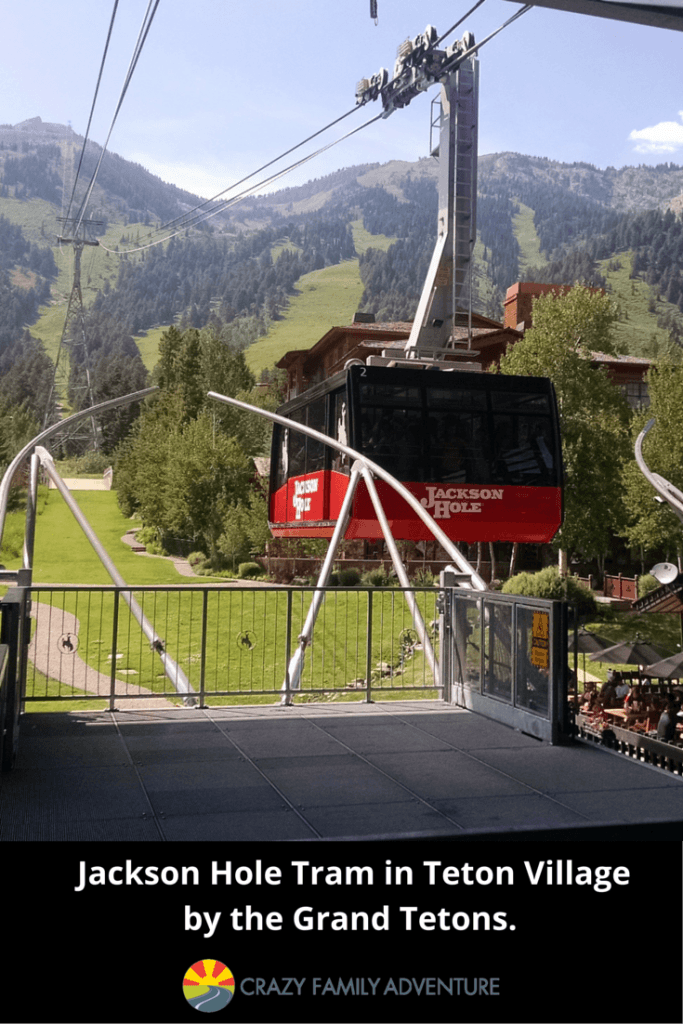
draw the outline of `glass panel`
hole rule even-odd
[[[307,440],[306,469],[307,474],[323,470],[325,465],[326,444],[308,436]],[[327,435],[326,412],[326,398],[323,397],[309,404],[307,412],[307,426]]]
[[[276,491],[283,487],[287,480],[288,464],[288,437],[289,433],[288,429],[278,424],[275,424],[273,434],[273,450],[276,460],[276,467],[274,479],[274,485]]]
[[[289,442],[289,476],[299,476],[304,475],[306,468],[306,438],[304,434],[296,430],[292,429],[288,431],[290,435]],[[293,411],[289,414],[289,418],[295,422],[301,423],[305,423],[305,408]]]
[[[529,414],[541,414],[550,415],[550,410],[548,396],[543,394],[519,392],[491,391],[491,397],[492,409],[496,412],[511,412]]]
[[[424,462],[422,442],[423,424],[421,409],[396,409],[379,406],[367,406],[362,408],[361,432],[361,451],[374,461],[400,480],[420,480],[424,478]]]
[[[441,407],[445,410],[455,411],[466,410],[478,410],[485,411],[487,407],[485,390],[443,388],[437,387],[429,387],[426,391],[426,399],[429,409]]]
[[[370,405],[378,405],[404,408],[408,407],[421,408],[422,402],[421,389],[417,387],[408,387],[404,385],[369,383],[362,383],[360,389],[361,406]]]
[[[331,396],[332,406],[332,415],[333,435],[340,443],[350,446],[348,430],[348,408],[345,389],[336,392]],[[347,472],[350,460],[347,455],[332,449],[332,469],[337,472]]]
[[[512,605],[497,605],[484,600],[484,619],[485,623],[484,636],[484,693],[510,703],[512,698]]]
[[[455,616],[454,675],[457,682],[472,690],[481,691],[481,626],[480,605],[478,600],[465,598],[455,594]]]
[[[549,705],[549,690],[551,665],[550,654],[550,612],[517,606],[517,648],[515,694],[515,704],[527,710],[547,716]]]
[[[504,484],[551,486],[556,482],[556,475],[551,436],[550,421],[543,417],[496,415],[494,419],[494,438],[495,458],[493,466],[493,482]]]
[[[484,416],[474,413],[456,413],[440,410],[430,410],[428,414],[429,450],[431,457],[431,479],[446,483],[487,483],[490,479],[489,461],[485,441],[486,437]]]

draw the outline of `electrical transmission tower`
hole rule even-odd
[[[47,428],[56,413],[58,417],[64,405],[73,404],[75,411],[95,404],[92,389],[86,322],[81,285],[81,259],[84,246],[96,246],[100,243],[89,234],[104,222],[81,219],[78,225],[74,217],[60,217],[64,232],[58,238],[59,243],[72,245],[74,254],[74,268],[73,281],[64,324],[56,357],[52,384],[49,395],[44,418],[43,429]],[[77,441],[92,444],[97,451],[99,444],[98,430],[94,418],[79,423],[62,441]],[[74,237],[68,237],[71,229]]]

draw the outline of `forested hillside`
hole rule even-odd
[[[436,237],[436,161],[350,167],[299,186],[247,201],[202,224],[186,228],[164,243],[145,247],[149,234],[197,206],[201,200],[161,181],[140,166],[108,153],[102,162],[88,215],[102,222],[98,230],[108,249],[89,249],[82,282],[86,316],[79,328],[86,336],[93,394],[100,399],[143,384],[147,376],[134,339],[150,329],[172,324],[200,329],[208,325],[231,351],[250,345],[285,313],[303,275],[350,260],[364,287],[360,308],[383,320],[405,320],[413,317]],[[601,170],[583,163],[568,164],[506,153],[480,157],[475,262],[475,308],[485,314],[500,319],[506,289],[520,278],[559,283],[588,283],[611,289],[615,267],[649,290],[648,325],[633,319],[628,341],[634,351],[644,350],[650,332],[659,328],[678,352],[683,334],[683,223],[679,211],[683,189],[683,169],[674,165]],[[82,140],[65,126],[44,124],[38,117],[19,126],[0,125],[0,398],[39,415],[51,363],[30,329],[46,340],[50,355],[56,354],[71,283],[68,260],[56,244],[63,204],[67,202]],[[74,404],[85,372],[81,348],[74,348],[70,388],[61,401]],[[82,172],[87,179],[102,151],[93,142],[85,153]],[[351,225],[361,225],[367,241],[357,255]],[[622,285],[619,299],[627,308],[629,295]],[[319,335],[331,326],[331,309]],[[27,386],[31,373],[38,384]],[[382,236],[375,248],[371,236]]]
[[[238,316],[257,315],[264,319],[276,318],[288,299],[296,280],[303,274],[356,255],[352,234],[345,216],[332,212],[290,222],[277,218],[274,226],[236,238],[207,231],[198,232],[187,238],[173,237],[165,247],[157,246],[146,250],[140,259],[123,258],[115,286],[98,295],[93,307],[114,317],[132,333],[139,333],[158,323],[170,323],[185,313],[191,327],[205,326],[212,318],[228,324]],[[272,251],[277,243],[287,243],[273,260]]]

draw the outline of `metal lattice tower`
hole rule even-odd
[[[45,412],[43,428],[47,428],[53,418],[53,402],[57,406],[58,414],[60,405],[70,405],[70,397],[77,409],[94,405],[86,329],[86,323],[81,284],[81,259],[84,246],[96,246],[100,243],[95,239],[86,237],[87,231],[101,225],[100,221],[82,220],[79,227],[84,231],[83,237],[71,237],[59,236],[58,242],[72,246],[74,253],[74,270],[72,287],[68,302],[65,320],[56,357],[52,384]],[[92,444],[97,451],[99,444],[98,430],[94,418],[82,422],[61,441],[80,441]],[[84,381],[80,384],[71,382],[71,368],[79,363],[84,367]],[[75,218],[58,218],[67,230],[69,221],[73,222]]]

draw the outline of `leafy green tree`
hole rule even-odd
[[[264,497],[255,491],[253,458],[268,449],[270,426],[263,419],[206,398],[209,390],[244,399],[252,404],[273,403],[255,384],[242,352],[232,349],[221,334],[212,328],[180,330],[174,326],[165,332],[160,343],[160,359],[154,374],[161,393],[144,403],[144,411],[118,452],[115,481],[122,510],[129,515],[137,511],[146,526],[160,531],[168,548],[173,538],[205,551],[216,567],[224,557],[247,557],[251,548],[262,549],[267,537],[267,511]],[[241,532],[240,544],[233,543],[237,526]]]
[[[246,498],[248,485],[253,472],[252,463],[236,440],[216,430],[209,415],[203,412],[197,419],[187,422],[173,439],[174,449],[167,464],[168,485],[165,518],[168,530],[174,535],[192,541],[193,547],[202,544],[213,562],[218,558],[218,540],[223,530],[225,517],[231,504]]]
[[[650,405],[648,410],[639,414],[634,421],[631,440],[631,451],[639,433],[649,419],[654,418],[655,424],[648,433],[643,444],[643,456],[649,468],[683,491],[683,365],[664,364],[650,369],[647,377]],[[683,526],[668,505],[657,502],[654,490],[640,471],[634,457],[624,467],[624,501],[628,518],[625,536],[631,545],[645,551],[661,549],[683,557]]]
[[[218,541],[218,547],[221,553],[230,564],[231,571],[235,572],[238,564],[246,559],[249,555],[251,548],[248,532],[248,512],[242,504],[237,503],[229,507],[223,525],[223,531]]]
[[[536,300],[532,306],[533,326],[501,359],[501,373],[550,377],[555,387],[558,401],[565,473],[565,520],[555,542],[562,552],[580,552],[589,557],[602,557],[610,548],[614,535],[623,531],[624,513],[621,498],[621,467],[628,450],[629,409],[621,392],[609,379],[604,368],[594,365],[590,358],[594,352],[616,354],[613,329],[618,317],[617,308],[608,297],[584,287],[575,287],[564,296],[551,293]]]

